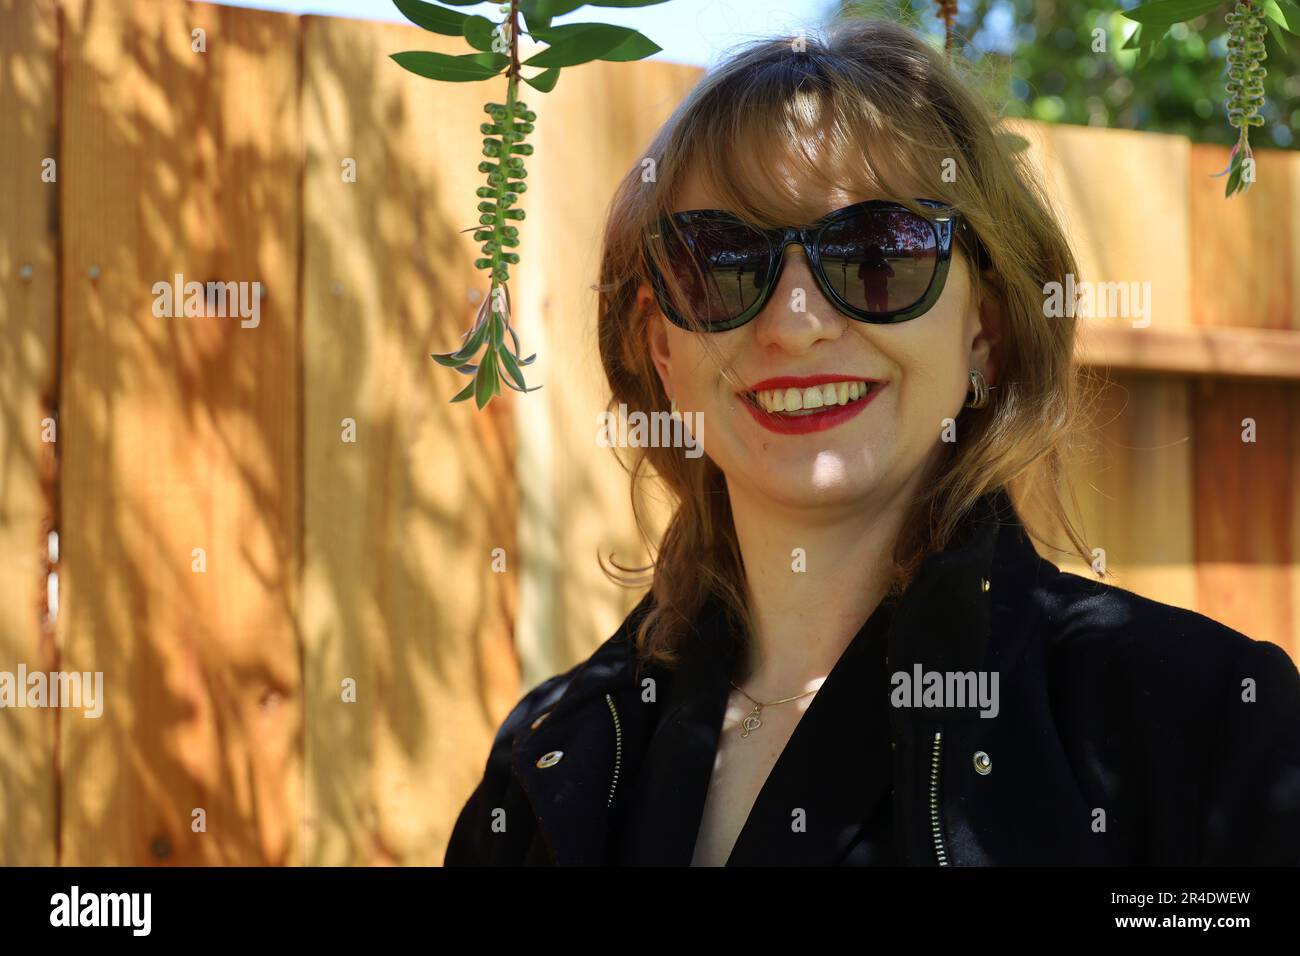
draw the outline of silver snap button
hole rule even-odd
[[[990,589],[990,582],[986,579],[981,578],[981,587],[983,592],[988,592]]]
[[[561,759],[563,755],[562,751],[556,750],[547,753],[537,760],[536,766],[539,768],[547,768],[556,765]]]
[[[531,729],[537,729],[541,724],[549,715],[549,711],[543,713],[530,724]]]
[[[982,751],[977,751],[974,755],[973,760],[975,769],[980,775],[988,775],[991,771],[991,759],[988,754]]]

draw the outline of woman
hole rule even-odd
[[[1092,553],[1056,500],[1063,449],[1080,417],[1072,319],[1046,318],[1043,287],[1077,271],[1067,242],[1027,169],[999,143],[991,116],[939,53],[899,25],[860,23],[840,26],[827,41],[756,43],[702,80],[619,188],[608,222],[603,255],[599,342],[614,407],[692,412],[706,456],[658,446],[633,450],[634,493],[652,468],[679,502],[658,550],[651,589],[614,636],[581,665],[539,685],[520,702],[497,732],[482,781],[459,817],[446,854],[447,864],[1171,864],[1300,862],[1300,679],[1286,653],[1199,615],[1058,569],[1036,553],[1008,493],[1035,477],[1050,491],[1051,513],[1085,561]]]

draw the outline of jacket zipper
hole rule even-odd
[[[929,795],[930,803],[930,816],[933,839],[938,865],[943,866],[949,865],[941,830],[939,794],[940,765],[942,749],[942,730],[937,730],[934,736],[931,760],[930,787]]]
[[[614,769],[607,802],[607,807],[611,806],[613,800],[621,766],[622,740],[621,722],[612,696],[607,693],[605,698],[613,718],[616,738],[616,751]]]

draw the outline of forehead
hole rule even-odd
[[[737,151],[727,158],[724,169],[708,162],[707,156],[696,155],[676,182],[670,210],[674,212],[701,209],[727,209],[743,217],[776,224],[808,223],[846,205],[874,199],[925,198],[928,192],[918,176],[883,150],[849,151],[825,148],[816,142],[784,143],[771,141],[758,148]]]

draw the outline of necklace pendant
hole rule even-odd
[[[756,704],[753,711],[744,718],[742,722],[745,731],[741,734],[742,738],[747,738],[751,732],[760,728],[762,724],[760,714],[762,705]]]

